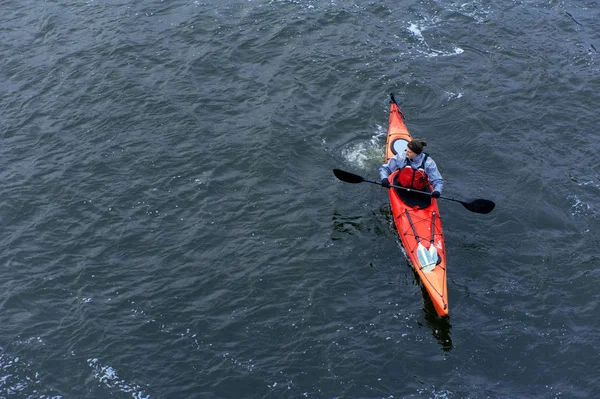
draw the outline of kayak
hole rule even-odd
[[[429,296],[438,315],[443,316],[448,316],[448,299],[446,269],[446,254],[441,220],[437,200],[428,195],[421,194],[399,188],[388,189],[391,208],[397,230],[408,258]],[[397,154],[404,151],[408,143],[412,138],[404,122],[404,115],[401,108],[391,93],[389,119],[385,155],[385,162]],[[397,179],[398,170],[390,175],[388,179],[392,185],[400,186]],[[433,191],[431,186],[423,190],[429,192]]]

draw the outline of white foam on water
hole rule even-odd
[[[451,56],[458,55],[464,52],[465,51],[459,48],[455,48],[454,51],[450,52],[446,51],[442,51],[429,48],[427,51],[421,50],[417,50],[417,52],[429,58],[438,57],[446,57]]]
[[[425,40],[422,34],[422,28],[418,25],[414,23],[411,23],[407,29],[420,41],[424,43],[425,43]]]
[[[448,399],[452,397],[453,397],[452,392],[451,392],[447,390],[443,390],[437,391],[434,386],[433,388],[423,388],[416,390],[422,395],[426,395],[426,397],[434,399]],[[434,396],[429,396],[429,395],[433,395]]]
[[[571,216],[582,216],[595,218],[597,214],[596,208],[592,205],[595,203],[593,199],[597,197],[597,192],[600,188],[600,184],[594,180],[588,180],[589,178],[584,179],[581,180],[575,176],[569,175],[569,179],[582,189],[577,190],[577,194],[568,195],[567,198],[571,204],[569,212],[570,211]]]
[[[131,393],[133,398],[138,399],[150,399],[150,394],[146,395],[143,389],[137,384],[126,381],[128,380],[120,379],[116,370],[110,366],[102,365],[97,358],[91,358],[87,360],[89,366],[93,369],[94,375],[92,376],[107,387],[113,389],[117,389],[122,392],[127,393]]]
[[[447,101],[453,101],[451,100],[459,99],[463,97],[463,93],[460,91],[459,91],[455,93],[449,92],[445,92],[445,93],[447,97]]]
[[[366,169],[374,167],[383,163],[384,141],[381,139],[386,137],[387,132],[382,126],[378,125],[374,134],[368,141],[353,143],[342,150],[342,157],[350,164],[361,169]]]
[[[43,346],[45,346],[45,342],[44,341],[41,337],[37,336],[38,337],[31,337],[26,339],[20,340],[15,341],[16,344],[23,345],[39,344]]]
[[[570,210],[572,216],[585,215],[583,216],[589,215],[591,208],[589,204],[585,203],[581,200],[575,195],[572,195],[567,198],[571,201],[571,206]]]
[[[424,20],[417,22],[411,22],[407,28],[407,29],[420,43],[423,48],[417,48],[416,52],[429,58],[434,57],[445,57],[458,55],[464,53],[463,49],[452,44],[452,51],[434,49],[428,44],[423,33],[428,30],[436,28],[442,21],[437,18],[430,19],[426,18]]]
[[[597,182],[591,181],[587,181],[585,182],[577,182],[577,185],[584,187],[587,187],[600,188],[600,186]]]
[[[466,2],[461,4],[455,8],[452,7],[448,8],[448,11],[455,12],[467,17],[471,18],[478,24],[484,23],[489,16],[491,12],[489,6],[485,7],[481,2],[473,1],[471,2]],[[449,7],[453,5],[452,3],[446,3]]]
[[[315,5],[311,4],[311,2],[307,2],[306,0],[271,0],[269,4],[278,3],[286,3],[293,4],[297,5],[306,9],[315,9]],[[334,1],[331,4],[335,5]]]
[[[12,357],[0,352],[0,398],[14,397],[23,398],[35,397],[41,399],[62,399],[61,395],[49,395],[40,393],[41,378],[39,372],[31,371],[31,366],[19,357]],[[41,339],[32,338],[32,341],[20,341],[17,343],[27,344],[31,342],[39,342]]]

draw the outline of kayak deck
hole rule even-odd
[[[442,224],[436,199],[422,194],[410,193],[400,189],[389,189],[390,203],[396,227],[401,240],[411,264],[418,276],[430,298],[438,316],[448,316],[448,301],[446,267],[446,257]],[[407,144],[412,138],[404,122],[404,115],[391,94],[389,121],[385,155],[385,162],[395,155],[404,151]],[[397,185],[396,178],[398,171],[389,176],[390,183]],[[424,191],[431,192],[431,186]]]

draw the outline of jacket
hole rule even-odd
[[[417,170],[421,165],[426,154],[423,152],[412,159],[408,159],[405,152],[401,152],[393,157],[385,164],[379,168],[380,177],[381,179],[386,178],[395,171],[403,168],[408,165]],[[433,187],[433,191],[437,191],[441,193],[443,189],[444,182],[435,162],[430,156],[428,156],[424,166],[424,170],[427,175],[430,182]]]

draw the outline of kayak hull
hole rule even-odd
[[[439,316],[447,316],[449,311],[448,306],[447,280],[446,273],[446,254],[441,220],[437,200],[429,196],[409,192],[405,190],[388,188],[391,207],[396,227],[403,246],[412,266],[417,274],[436,311]],[[404,122],[404,116],[401,109],[392,97],[389,117],[385,156],[385,162],[397,154],[404,151],[407,144],[412,138]],[[398,171],[389,176],[390,183],[398,185],[396,178]],[[431,192],[431,186],[426,190]]]

